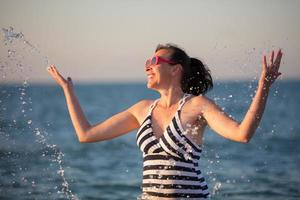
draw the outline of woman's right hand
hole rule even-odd
[[[47,69],[48,72],[57,83],[62,89],[71,88],[73,88],[73,84],[71,79],[72,78],[68,77],[67,80],[60,74],[56,68],[56,66],[54,65],[50,65]]]

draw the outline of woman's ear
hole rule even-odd
[[[172,66],[174,74],[174,75],[177,74],[181,74],[183,70],[183,68],[181,64],[177,64],[173,66]]]

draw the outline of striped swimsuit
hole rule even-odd
[[[151,117],[152,111],[156,105],[158,99],[150,106],[149,113],[139,129],[136,136],[137,144],[143,153],[143,168],[142,199],[206,199],[209,195],[208,188],[204,178],[198,166],[198,161],[200,158],[201,152],[201,148],[185,134],[180,121],[180,115],[181,109],[186,100],[191,95],[185,94],[181,100],[178,108],[171,122],[167,127],[162,136],[158,138],[154,135],[151,122]]]

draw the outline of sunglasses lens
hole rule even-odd
[[[156,65],[157,64],[156,61],[157,63],[157,58],[155,57],[153,57],[151,61],[151,65]]]

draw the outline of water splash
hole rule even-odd
[[[220,190],[222,185],[221,182],[216,182],[213,188],[212,195],[216,195]]]
[[[29,52],[32,56],[34,52],[40,57],[41,57],[45,65],[49,65],[49,60],[47,56],[42,55],[41,51],[37,47],[27,40],[22,32],[15,32],[13,26],[8,28],[2,28],[3,37],[3,41],[7,49],[7,56],[6,60],[0,60],[0,71],[2,74],[2,82],[4,82],[8,75],[17,74],[21,77],[17,78],[22,81],[22,86],[18,86],[20,106],[21,114],[20,121],[24,121],[29,131],[33,133],[36,139],[37,144],[42,145],[43,148],[42,157],[51,156],[47,159],[52,163],[55,163],[58,167],[57,173],[61,178],[61,182],[59,187],[54,187],[58,190],[57,193],[65,196],[69,199],[73,200],[78,199],[73,193],[70,188],[69,184],[65,176],[65,171],[63,165],[63,160],[64,154],[56,145],[47,143],[47,132],[36,126],[34,121],[27,114],[32,111],[32,102],[30,96],[28,95],[27,88],[30,86],[29,81],[31,76],[25,73],[25,69],[30,71],[30,66],[23,66],[26,58],[25,52]],[[23,183],[31,182],[32,187],[35,189],[38,183],[23,176],[22,179]],[[1,94],[6,94],[6,98],[10,97],[12,94],[7,94],[4,89]],[[13,122],[11,126],[17,125],[17,120],[13,118]],[[5,110],[5,106],[1,105],[2,109]],[[27,194],[32,194],[31,190]],[[14,70],[13,66],[17,66]],[[22,134],[25,132],[23,128]],[[0,104],[2,104],[1,100]]]
[[[151,198],[151,196],[146,193],[143,193],[137,197],[137,200],[150,200]]]
[[[23,39],[24,37],[23,33],[21,32],[18,33],[14,32],[13,27],[9,27],[8,29],[4,28],[2,28],[3,34],[4,32],[4,36],[5,42],[13,43],[12,42],[16,39]],[[6,45],[8,44],[6,43],[5,43]]]
[[[10,45],[15,41],[22,41],[20,42],[24,43],[25,47],[30,48],[28,49],[32,52],[38,53],[41,57],[42,56],[44,60],[46,66],[49,65],[49,60],[47,56],[42,55],[41,51],[34,45],[27,40],[25,38],[23,33],[21,32],[15,32],[13,27],[8,27],[10,28],[2,28],[2,31],[4,39],[3,41],[5,45]],[[17,53],[16,52],[16,50],[13,50],[9,49],[8,52],[9,55]]]

